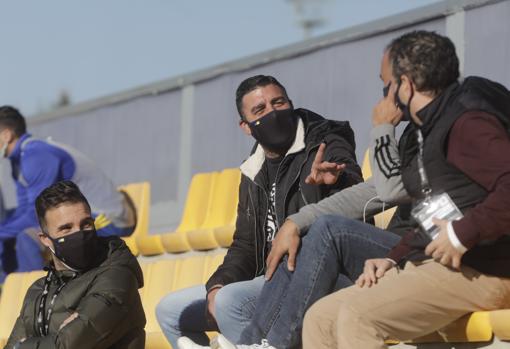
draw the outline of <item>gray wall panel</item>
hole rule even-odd
[[[505,86],[510,87],[510,1],[506,1],[470,10],[466,12],[465,35],[465,50],[466,54],[465,59],[465,71],[466,75],[480,75],[497,81],[504,84]]]
[[[147,180],[153,184],[152,198],[153,202],[176,200],[177,192],[177,169],[179,160],[178,149],[180,138],[180,91],[154,96],[148,96],[123,103],[109,106],[70,117],[55,119],[41,124],[29,125],[30,132],[39,137],[51,137],[56,141],[71,145],[77,148],[97,163],[116,185]],[[4,190],[8,204],[14,204],[14,193],[10,185],[12,181],[4,176]]]
[[[238,118],[235,106],[235,91],[238,85],[243,79],[258,74],[274,75],[286,87],[295,107],[303,107],[333,119],[350,121],[356,135],[357,145],[357,154],[360,161],[368,145],[368,136],[371,123],[371,110],[382,94],[382,85],[379,79],[380,60],[385,46],[393,37],[409,29],[404,29],[397,32],[386,33],[360,41],[356,41],[327,48],[294,58],[271,63],[239,73],[231,73],[196,85],[195,100],[193,159],[193,173],[220,169],[237,165],[246,157],[253,144],[253,140],[242,133],[238,126]],[[414,27],[445,33],[445,19],[439,19]]]
[[[195,105],[192,154],[192,173],[216,170],[228,167],[237,167],[247,155],[253,144],[253,140],[244,134],[239,127],[239,118],[235,106],[235,90],[237,85],[231,75],[227,75],[196,85],[195,93]]]

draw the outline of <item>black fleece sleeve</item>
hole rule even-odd
[[[213,287],[218,285],[223,286],[235,282],[249,280],[255,277],[257,267],[255,241],[255,227],[249,225],[249,216],[254,214],[251,209],[250,196],[248,192],[249,183],[249,179],[243,175],[241,180],[239,192],[239,201],[237,211],[237,220],[232,244],[229,248],[223,262],[216,271],[210,278],[206,284],[207,292]]]

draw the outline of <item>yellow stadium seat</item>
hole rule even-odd
[[[7,340],[14,326],[16,320],[20,313],[25,295],[29,287],[38,279],[46,275],[45,271],[33,271],[35,272],[17,273],[12,273],[8,275],[3,286],[0,301],[0,327],[0,338],[6,340]]]
[[[144,309],[147,321],[145,329],[147,334],[147,341],[151,343],[150,347],[146,342],[146,348],[171,348],[162,333],[156,318],[155,310],[157,305],[162,298],[173,290],[174,281],[174,277],[176,273],[176,268],[177,260],[161,260],[150,264],[142,268],[144,273],[145,285],[141,293],[142,302]]]
[[[10,273],[7,277],[3,286],[0,301],[0,323],[0,338],[7,340],[14,326],[14,324],[16,319],[19,314],[24,296],[24,293],[21,292],[23,284],[23,273]]]
[[[492,329],[496,337],[502,340],[510,340],[510,309],[504,309],[502,310],[490,311],[490,320]]]
[[[231,224],[221,227],[214,229],[214,234],[215,238],[219,245],[219,246],[229,248],[233,241],[233,236],[235,232],[235,219],[234,222]]]
[[[135,206],[137,213],[137,223],[134,232],[128,237],[123,238],[129,248],[134,255],[138,255],[139,253],[136,241],[137,237],[148,235],[150,213],[151,191],[150,182],[141,182],[139,183],[134,183],[122,186],[118,189],[128,194]]]
[[[238,194],[240,177],[240,170],[236,168],[222,170],[213,186],[212,192],[212,196],[205,220],[201,227],[198,229],[187,232],[187,238],[192,248],[196,250],[205,250],[217,248],[219,245],[215,237],[214,230],[217,228],[232,224],[235,220],[237,209]]]
[[[175,276],[174,277],[174,285],[173,289],[174,291],[189,287],[198,285],[203,284],[204,276],[207,271],[206,268],[206,255],[199,255],[197,256],[193,256],[177,260]]]
[[[371,166],[370,162],[369,149],[367,149],[364,155],[362,166],[362,174],[365,181],[371,177],[372,175]]]
[[[158,234],[149,234],[142,236],[138,236],[136,239],[136,244],[140,254],[146,256],[159,255],[165,253],[165,250],[161,240],[161,236]]]
[[[146,329],[146,348],[155,349],[169,349],[171,347],[162,332],[157,321],[155,310],[157,305],[162,298],[172,291],[196,285],[202,284],[207,262],[209,257],[204,255],[200,255],[176,259],[167,259],[154,262],[142,267],[144,274],[145,284],[144,288],[141,292],[142,298],[142,302],[147,320]]]
[[[208,208],[210,202],[212,189],[214,182],[218,175],[217,171],[209,173],[202,173],[194,175],[190,184],[184,209],[181,222],[175,232],[163,234],[160,237],[162,245],[167,252],[176,253],[188,251],[191,249],[186,236],[186,232],[200,227],[204,221]]]
[[[207,264],[206,269],[204,275],[203,283],[205,284],[209,279],[211,276],[223,262],[224,258],[226,254],[226,251],[222,251],[221,253],[213,255],[208,256]]]
[[[381,229],[386,229],[393,216],[395,212],[397,207],[396,206],[388,209],[374,216],[375,226]]]
[[[0,339],[0,347],[2,347],[3,348],[6,344],[6,340],[4,339]]]
[[[167,340],[162,331],[161,330],[157,332],[150,332],[146,331],[146,337],[145,348],[148,349],[172,349],[172,347],[168,341]]]
[[[216,228],[213,231],[215,239],[221,247],[229,247],[232,243],[235,230],[235,226],[237,217],[237,209],[238,201],[239,187],[241,176],[241,171],[236,169],[236,171],[232,171],[232,179],[232,183],[235,187],[235,192],[233,193],[234,199],[229,202],[229,207],[226,209],[230,211],[231,217],[230,222],[226,225]]]

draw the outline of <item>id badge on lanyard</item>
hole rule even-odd
[[[423,231],[429,235],[431,239],[435,239],[439,232],[439,227],[434,224],[432,220],[434,218],[450,221],[457,220],[463,218],[463,215],[447,193],[443,193],[438,195],[432,195],[427,197],[421,201],[412,209],[411,213],[413,217],[419,224]]]
[[[431,195],[431,190],[423,162],[423,137],[420,129],[417,130],[417,135],[419,147],[418,162],[419,172],[422,188],[425,198],[421,201],[412,209],[411,214],[423,230],[431,239],[435,239],[439,233],[439,228],[432,221],[433,218],[450,221],[458,220],[463,218],[463,214],[458,208],[447,193],[437,194]]]

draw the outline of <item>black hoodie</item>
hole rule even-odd
[[[280,164],[276,178],[276,189],[275,202],[277,227],[282,225],[287,216],[297,212],[305,205],[316,202],[338,191],[362,181],[361,171],[356,162],[354,134],[348,122],[328,120],[306,109],[295,109],[296,114],[301,118],[296,133],[296,139]],[[256,143],[252,154],[241,166],[242,175],[239,193],[238,213],[233,242],[222,264],[207,282],[207,290],[214,286],[249,280],[262,274],[265,270],[266,246],[265,226],[269,201],[268,185],[264,169],[265,157],[262,148]],[[324,160],[348,165],[336,184],[329,186],[324,185],[318,186],[305,184],[305,179],[310,174],[311,166],[321,142],[327,143]]]

